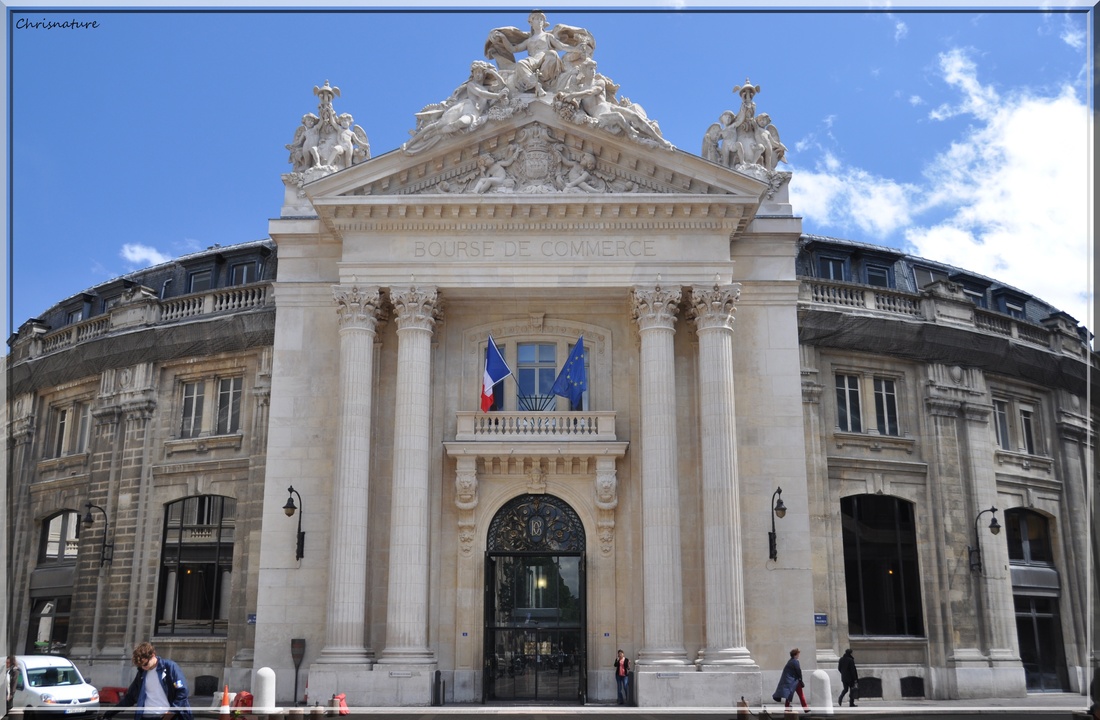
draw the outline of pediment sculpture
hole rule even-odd
[[[340,88],[331,86],[327,79],[322,87],[314,86],[314,93],[319,99],[318,112],[304,115],[291,143],[286,145],[293,169],[289,179],[299,186],[338,171],[346,169],[370,158],[369,141],[363,128],[354,124],[353,116],[348,113],[336,114],[332,98],[340,96]]]
[[[513,193],[517,194],[562,192],[575,193],[633,192],[639,190],[635,183],[618,176],[608,168],[600,168],[595,151],[570,147],[562,140],[555,137],[550,128],[540,123],[533,123],[520,129],[511,143],[504,145],[499,151],[479,153],[474,168],[440,183],[434,192],[487,194],[492,193]]]
[[[485,57],[496,64],[476,59],[472,64],[469,77],[444,101],[427,106],[416,114],[417,123],[403,149],[409,155],[429,149],[448,136],[470,132],[490,121],[503,119],[525,112],[531,103],[539,102],[553,107],[560,117],[581,125],[587,125],[648,146],[672,149],[671,143],[664,139],[657,123],[649,118],[641,106],[617,95],[619,86],[597,71],[594,58],[595,40],[586,29],[559,24],[550,29],[543,13],[536,10],[529,15],[530,32],[513,27],[501,27],[490,31],[485,47]],[[516,58],[517,53],[527,53],[524,57]]]
[[[767,113],[756,114],[755,95],[760,92],[760,85],[753,85],[747,78],[745,84],[734,88],[733,92],[741,96],[742,103],[737,113],[728,110],[722,113],[718,121],[709,127],[704,136],[701,155],[704,159],[767,179],[775,173],[779,162],[787,162],[785,155],[787,149],[780,141],[779,134]]]

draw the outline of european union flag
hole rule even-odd
[[[556,379],[551,389],[551,394],[569,398],[571,410],[581,409],[582,397],[587,388],[583,337],[581,335]]]

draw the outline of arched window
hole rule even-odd
[[[850,635],[896,635],[923,636],[924,632],[914,513],[913,504],[895,497],[880,495],[858,495],[841,499],[845,574]]]
[[[1005,527],[1009,558],[1012,563],[1048,565],[1054,563],[1050,543],[1049,520],[1044,516],[1031,510],[1017,508],[1005,510]]]
[[[227,631],[234,537],[235,499],[227,497],[207,495],[190,497],[166,505],[158,596],[157,633],[180,635],[224,635]]]
[[[39,548],[39,564],[54,563],[76,563],[79,534],[79,513],[67,510],[56,514],[43,522]]]

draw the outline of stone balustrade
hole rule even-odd
[[[615,411],[533,412],[501,412],[459,411],[457,415],[456,441],[499,441],[504,440],[537,441],[616,441]]]
[[[12,345],[12,361],[19,361],[60,351],[107,335],[118,330],[161,325],[207,316],[252,310],[268,306],[271,296],[271,283],[265,282],[217,289],[163,300],[154,297],[140,296],[136,300],[114,306],[104,314],[51,331],[38,324],[28,324],[26,331],[22,329]]]
[[[962,324],[968,325],[979,331],[1007,337],[1073,356],[1083,356],[1083,343],[1069,332],[1069,328],[1059,328],[1055,322],[1044,321],[1044,325],[1038,325],[1000,313],[970,306],[967,300],[960,301],[926,292],[912,293],[851,283],[802,278],[798,302],[805,305],[822,305],[896,317],[900,316],[934,323],[938,317],[950,316],[959,324],[959,305],[967,308]],[[940,312],[948,304],[955,312]]]

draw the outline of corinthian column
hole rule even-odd
[[[711,666],[756,668],[746,645],[741,536],[739,518],[739,485],[737,472],[733,352],[733,316],[741,285],[722,286],[715,285],[712,289],[693,288],[691,301],[699,342],[699,381],[704,534],[706,645],[700,652],[698,661],[704,668]]]
[[[339,411],[333,494],[332,526],[325,645],[317,661],[340,663],[371,663],[373,652],[366,644],[366,601],[368,534],[368,504],[373,362],[373,348],[380,297],[379,289],[337,286],[334,290],[339,326]]]
[[[386,633],[386,647],[380,659],[381,663],[434,663],[436,658],[428,646],[430,459],[430,415],[431,339],[437,311],[437,294],[434,288],[411,287],[390,292],[395,311],[398,339],[398,359],[394,421],[393,473],[389,575]]]
[[[685,665],[687,661],[683,640],[683,616],[679,494],[677,484],[677,446],[675,412],[676,403],[673,342],[675,317],[681,294],[679,288],[666,290],[658,286],[652,289],[633,289],[633,313],[639,327],[641,342],[642,505],[643,551],[644,646],[637,659],[638,664]]]

